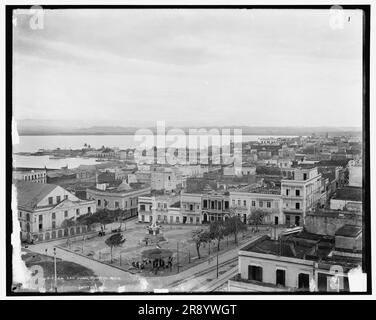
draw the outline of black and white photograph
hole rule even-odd
[[[148,295],[208,294],[213,295],[342,295],[371,293],[371,224],[369,119],[370,5],[271,6],[265,5],[177,6],[63,5],[13,5],[6,8],[7,209],[7,294],[13,296],[133,294]]]

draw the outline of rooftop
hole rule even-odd
[[[286,236],[278,240],[272,240],[267,234],[256,241],[241,249],[241,250],[246,251],[273,255],[294,258],[312,260],[318,260],[327,257],[334,247],[333,237],[323,236],[302,231],[298,234],[294,234]]]
[[[334,199],[341,200],[345,200],[362,202],[363,190],[361,187],[353,187],[347,186],[345,187],[337,190],[333,198]]]
[[[16,181],[15,185],[17,189],[17,205],[24,208],[29,209],[34,209],[40,201],[44,198],[58,186],[51,184],[47,184],[37,183],[26,181]]]
[[[335,234],[336,236],[351,237],[353,238],[358,236],[362,231],[362,227],[354,225],[345,225],[343,226],[337,230]]]

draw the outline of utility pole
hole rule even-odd
[[[217,260],[217,279],[219,275],[219,269],[218,256],[219,250],[217,250],[217,258],[216,256]]]
[[[56,293],[57,291],[57,273],[56,258],[56,248],[54,247],[53,251],[54,249],[54,288]]]
[[[179,242],[177,242],[177,271],[179,274]]]

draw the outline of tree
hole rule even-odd
[[[195,242],[197,252],[198,256],[198,259],[200,259],[200,250],[201,244],[206,243],[208,243],[210,240],[210,235],[208,231],[203,229],[198,229],[200,230],[194,230],[193,233],[192,237]]]
[[[243,223],[237,215],[233,215],[235,216],[232,216],[226,220],[225,219],[226,233],[230,235],[233,234],[234,236],[234,240],[236,245],[238,244],[237,237],[238,233],[247,230],[247,226]]]
[[[257,231],[258,231],[258,227],[263,221],[267,213],[265,211],[259,210],[253,210],[255,211],[251,211],[251,212],[247,219],[249,224],[255,226],[256,230]]]
[[[70,241],[70,229],[69,231],[70,227],[76,226],[75,225],[78,223],[72,218],[68,219],[66,219],[62,221],[61,226],[63,228],[68,230],[67,235],[68,233],[67,243],[71,242]]]
[[[220,242],[226,234],[226,228],[225,224],[223,220],[218,220],[210,224],[209,229],[210,238],[216,240],[217,242],[217,249],[219,252],[220,246]]]
[[[111,253],[111,264],[113,260],[113,254],[112,256],[113,249],[114,247],[118,247],[122,245],[125,241],[122,234],[121,233],[117,233],[113,235],[106,239],[105,244],[110,247]]]

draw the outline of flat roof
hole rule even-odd
[[[345,225],[343,226],[337,230],[335,234],[336,236],[351,237],[353,238],[358,236],[362,231],[362,227],[354,225]]]
[[[337,190],[333,198],[333,199],[344,200],[355,201],[362,202],[363,190],[363,188],[359,187],[353,187],[347,186],[345,187]]]

